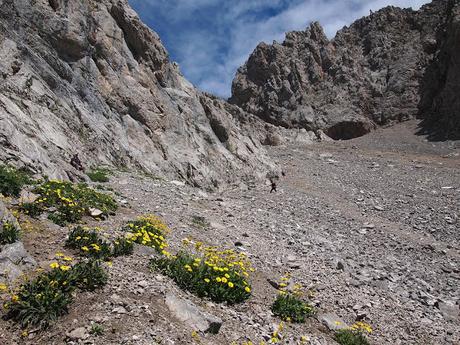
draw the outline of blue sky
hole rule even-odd
[[[136,10],[143,21],[159,34],[170,55],[171,60],[178,62],[182,72],[196,87],[225,98],[230,96],[231,84],[237,68],[245,62],[252,51],[261,41],[270,43],[274,40],[282,42],[286,31],[303,30],[311,21],[319,21],[330,38],[334,36],[336,31],[356,19],[368,14],[370,9],[377,10],[388,5],[417,8],[430,0],[129,0],[132,7]]]

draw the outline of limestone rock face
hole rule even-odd
[[[420,105],[421,114],[424,118],[423,127],[423,132],[432,135],[433,139],[460,139],[460,40],[460,1],[450,1],[447,19],[447,24],[445,30],[439,32],[437,42],[439,42],[437,52],[434,61],[429,67],[425,76],[422,91],[422,101]]]
[[[264,176],[267,170],[274,169],[248,123],[259,120],[243,112],[238,119],[227,110],[230,106],[221,100],[199,92],[182,76],[176,64],[171,62],[158,36],[143,24],[125,0],[87,0],[77,1],[55,0],[1,0],[0,8],[0,160],[22,163],[35,171],[59,178],[74,178],[81,174],[69,164],[71,156],[77,152],[84,166],[106,164],[111,166],[140,168],[154,174],[158,173],[181,178],[195,185],[216,185],[246,176]]]
[[[313,130],[323,129],[332,139],[347,139],[363,135],[375,127],[409,119],[418,115],[424,77],[440,46],[439,35],[446,27],[446,17],[451,16],[453,5],[459,1],[435,0],[416,11],[389,6],[357,21],[339,31],[333,40],[329,40],[318,23],[313,23],[304,31],[287,33],[285,42],[269,45],[262,42],[250,56],[246,64],[239,69],[233,82],[231,102],[275,125]],[[447,91],[452,83],[458,83],[459,78],[454,75],[455,61],[448,68],[444,62],[439,62],[443,69],[452,78],[445,81]],[[452,28],[446,39],[458,42],[458,29]],[[443,103],[447,109],[451,108],[450,96],[442,94]],[[445,50],[449,50],[454,56],[459,54],[453,44],[446,44]],[[435,102],[441,114],[442,106]],[[450,26],[456,26],[454,18]]]

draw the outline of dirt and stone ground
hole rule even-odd
[[[152,253],[145,248],[137,247],[134,256],[114,259],[108,286],[95,293],[77,293],[69,313],[46,333],[31,333],[27,339],[22,339],[16,325],[0,320],[0,344],[61,344],[66,342],[92,344],[227,344],[251,339],[255,343],[268,339],[279,321],[270,313],[270,306],[277,293],[268,280],[278,280],[287,271],[315,295],[311,299],[319,312],[333,312],[349,324],[360,318],[371,324],[375,331],[370,337],[371,344],[416,344],[425,345],[460,344],[460,144],[455,142],[429,142],[415,134],[416,122],[409,122],[353,140],[292,147],[280,146],[268,149],[270,154],[284,169],[286,176],[280,178],[277,192],[269,194],[269,184],[254,185],[249,188],[234,187],[220,193],[209,193],[170,181],[117,172],[108,185],[119,193],[118,199],[124,205],[116,216],[97,224],[110,238],[128,220],[145,213],[154,213],[164,218],[173,230],[170,237],[171,247],[178,249],[182,238],[189,237],[208,243],[242,250],[250,256],[257,271],[253,279],[253,296],[248,302],[235,306],[225,306],[201,300],[180,290],[170,279],[149,270],[148,261]],[[32,221],[29,225],[22,220],[25,228],[23,241],[31,254],[43,267],[47,266],[57,251],[62,251],[68,229],[52,225],[47,221]],[[218,335],[192,335],[192,330],[171,315],[164,302],[165,293],[172,293],[191,301],[204,310],[223,319],[223,324]],[[284,326],[282,343],[296,344],[300,336],[307,336],[314,345],[335,344],[329,331],[313,317],[305,324]],[[100,324],[104,330],[103,336],[88,335],[92,323]],[[65,335],[76,330],[71,337]]]

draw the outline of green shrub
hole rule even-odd
[[[66,314],[68,311],[68,305],[72,302],[71,287],[68,271],[55,268],[50,272],[40,275],[34,280],[26,283],[22,285],[17,294],[13,295],[10,302],[5,305],[7,309],[7,317],[19,323],[23,328],[30,327],[36,327],[44,329],[57,320],[59,316]]]
[[[98,233],[94,230],[90,230],[77,225],[70,233],[66,241],[65,245],[66,247],[79,250],[80,254],[89,257],[96,259],[108,259],[111,255],[111,251],[110,244],[99,237]]]
[[[90,260],[87,262],[82,262],[78,263],[72,268],[71,277],[72,284],[82,290],[93,291],[107,284],[108,278],[107,274],[101,265],[99,261],[95,260]]]
[[[95,323],[91,325],[91,328],[89,332],[92,335],[99,336],[103,335],[104,331],[103,327],[99,324]]]
[[[249,273],[253,271],[248,260],[244,254],[238,254],[230,250],[219,251],[214,247],[203,247],[198,244],[194,251],[188,250],[179,252],[177,255],[168,254],[163,257],[152,259],[151,264],[152,268],[159,271],[172,278],[180,287],[193,293],[200,297],[206,297],[217,302],[225,302],[232,304],[241,302],[249,298],[251,294],[251,287],[247,280]]]
[[[19,229],[13,224],[7,221],[4,221],[0,233],[0,245],[11,244],[16,242],[19,238]]]
[[[290,293],[283,294],[279,294],[273,304],[271,309],[274,315],[275,315],[286,321],[291,321],[299,323],[305,322],[306,318],[314,314],[314,309],[310,305],[294,295]]]
[[[0,194],[3,194],[5,196],[11,196],[18,197],[24,185],[31,183],[31,180],[28,174],[20,170],[18,170],[13,167],[5,165],[0,165]]]
[[[43,183],[34,189],[34,192],[40,196],[33,204],[23,204],[21,208],[33,216],[36,216],[47,210],[52,210],[49,215],[49,219],[59,225],[64,225],[67,223],[77,223],[85,214],[89,214],[89,208],[95,208],[101,210],[105,216],[117,210],[117,205],[115,200],[109,195],[98,192],[83,183],[79,184],[72,184],[71,182],[54,180],[50,180]]]
[[[87,175],[93,182],[98,182],[102,183],[109,182],[109,178],[108,175],[110,172],[108,169],[104,168],[95,168],[88,172]]]
[[[160,253],[164,252],[165,248],[167,247],[167,243],[165,237],[170,231],[166,224],[158,217],[154,215],[148,215],[140,217],[134,221],[130,221],[123,229],[128,232],[126,237],[133,242],[155,248]]]
[[[194,215],[196,216],[192,216],[192,224],[199,228],[203,228],[204,229],[209,227],[210,225],[210,224],[206,219],[206,218],[202,216],[198,216]]]
[[[26,203],[22,203],[20,206],[21,211],[30,216],[35,218],[39,216],[39,215],[43,213],[43,210],[40,204],[33,202],[28,202]]]
[[[122,237],[115,240],[113,244],[112,256],[115,257],[127,255],[131,255],[133,252],[134,246],[132,241]]]
[[[343,329],[345,330],[340,330],[335,333],[334,338],[337,342],[338,343],[342,345],[369,345],[369,343],[365,336],[360,332],[355,330],[349,329]]]

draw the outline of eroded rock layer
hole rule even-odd
[[[144,25],[125,0],[83,0],[79,1],[57,0],[1,0],[0,6],[0,157],[2,161],[21,162],[33,170],[55,177],[72,178],[79,174],[69,163],[71,156],[77,153],[84,166],[104,164],[122,167],[137,167],[149,172],[181,177],[196,185],[215,185],[247,176],[262,175],[272,168],[261,147],[260,141],[251,136],[251,123],[259,119],[237,110],[238,118],[230,113],[232,106],[198,91],[181,75],[176,64],[171,62],[158,36]]]

